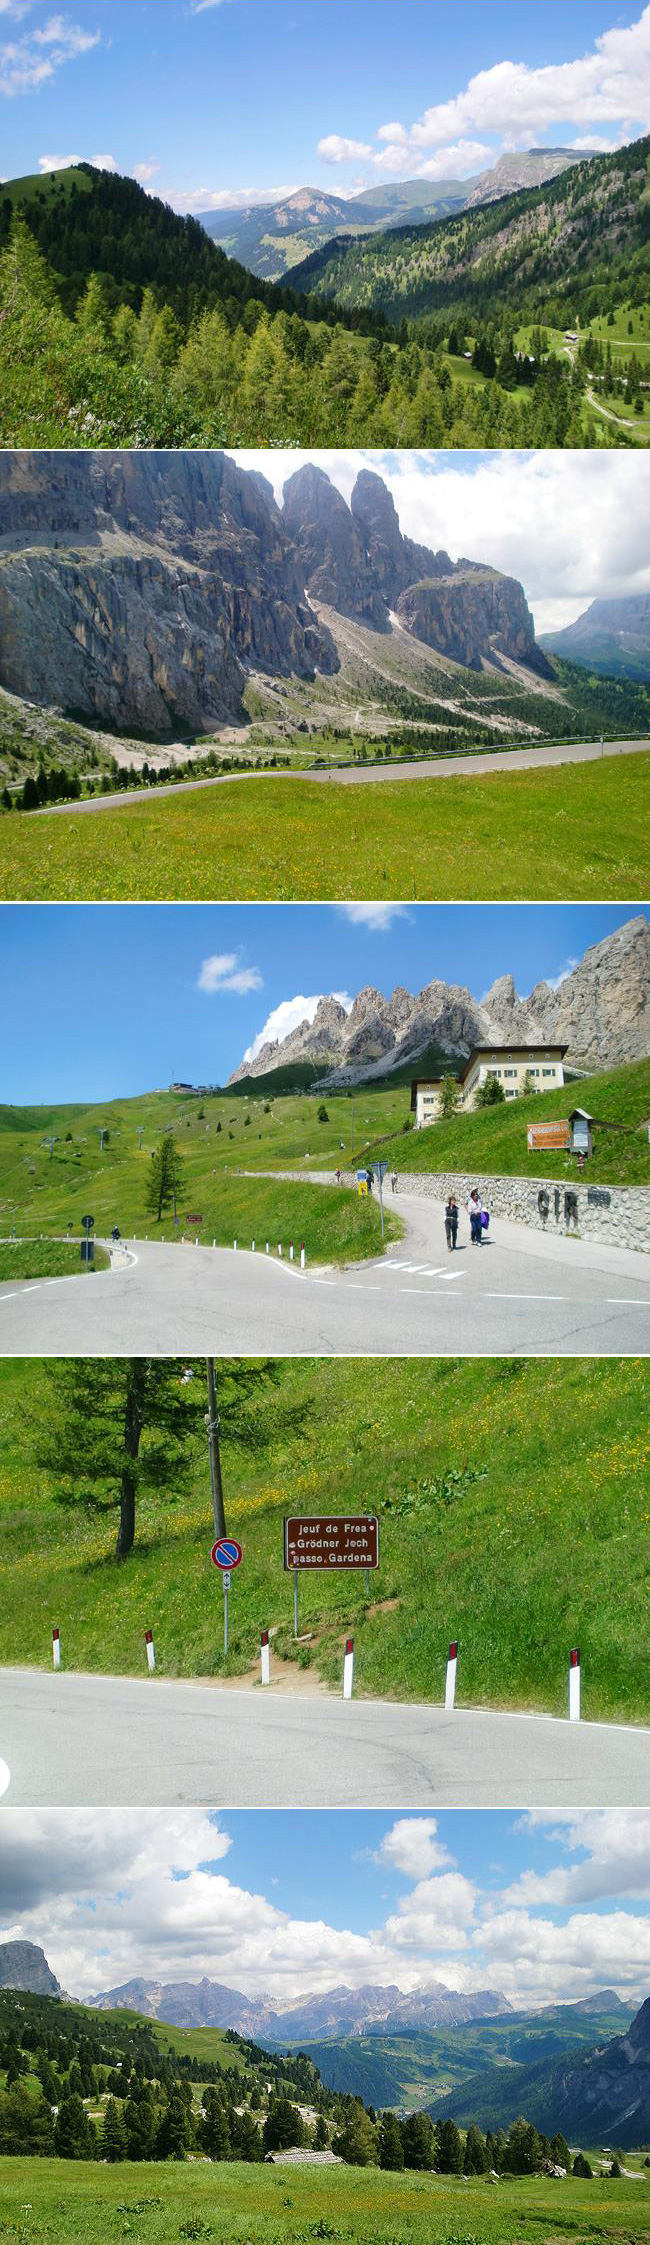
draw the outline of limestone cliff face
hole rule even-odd
[[[44,1952],[40,1946],[23,1940],[0,1943],[0,1986],[53,1997],[61,1997],[62,1989],[48,1963]]]
[[[289,479],[283,494],[283,515],[304,569],[304,580],[311,596],[352,617],[387,630],[394,612],[403,628],[432,649],[474,670],[505,655],[548,675],[550,664],[536,645],[533,621],[520,583],[495,571],[464,560],[454,564],[445,550],[434,551],[403,536],[393,498],[381,476],[366,468],[359,473],[348,507],[322,470],[308,463]]]
[[[487,568],[467,567],[410,585],[397,599],[396,612],[400,622],[417,638],[466,667],[479,670],[485,659],[493,660],[504,654],[530,667],[545,670],[549,667],[536,647],[534,623],[519,582]]]
[[[309,592],[314,598],[334,607],[342,613],[385,630],[388,625],[388,610],[351,512],[342,497],[323,470],[309,463],[295,473],[283,488],[283,519],[294,544]]]
[[[574,2056],[558,2063],[545,2081],[546,2113],[543,2125],[567,2132],[573,2141],[630,2147],[646,2143],[650,2130],[650,1999],[645,2000],[627,2032],[581,2058]]]
[[[650,923],[640,915],[595,946],[555,990],[541,981],[526,998],[518,995],[512,975],[502,975],[480,1001],[465,986],[449,985],[436,977],[415,996],[399,987],[388,999],[371,986],[361,990],[348,1012],[333,998],[321,998],[313,1022],[301,1022],[284,1041],[267,1043],[252,1062],[244,1062],[229,1080],[257,1077],[290,1062],[309,1061],[322,1069],[323,1080],[346,1082],[385,1077],[431,1048],[453,1059],[468,1055],[474,1045],[523,1041],[567,1044],[570,1064],[598,1069],[650,1055]]]
[[[79,454],[6,454],[0,458],[0,682],[16,693],[159,738],[180,729],[200,731],[241,716],[246,671],[257,668],[274,676],[336,671],[339,659],[330,633],[319,625],[304,595],[304,578],[271,490],[261,475],[248,475],[221,454]]]

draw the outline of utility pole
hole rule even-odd
[[[227,1534],[222,1481],[219,1434],[219,1420],[215,1358],[207,1357],[207,1367],[208,1410],[205,1421],[208,1437],[212,1502],[215,1538],[223,1537]]]

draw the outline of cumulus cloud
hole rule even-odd
[[[199,213],[233,209],[237,211],[282,202],[297,191],[302,182],[294,180],[265,188],[238,187],[215,190],[206,186],[178,190],[173,196],[174,208],[180,212]]]
[[[243,966],[238,963],[241,955],[236,952],[228,954],[217,954],[203,959],[197,981],[197,989],[210,995],[226,991],[242,994],[261,989],[263,985],[263,978],[259,968]]]
[[[646,6],[631,26],[617,24],[597,37],[589,51],[567,62],[536,67],[505,58],[471,76],[454,97],[426,108],[409,126],[396,118],[377,126],[376,147],[332,133],[318,144],[319,152],[328,162],[341,163],[356,155],[369,159],[375,168],[403,174],[407,163],[410,176],[464,176],[502,151],[537,146],[562,134],[580,133],[569,145],[609,148],[650,126],[650,6]],[[608,135],[598,131],[603,126],[615,128]]]
[[[325,992],[305,997],[298,995],[293,998],[279,1003],[269,1014],[261,1029],[244,1055],[244,1061],[251,1061],[266,1043],[280,1042],[300,1025],[312,1023]],[[348,1013],[351,1009],[354,1000],[347,991],[336,991],[329,994],[341,1004]]]
[[[32,27],[15,41],[0,43],[0,93],[9,98],[36,91],[53,77],[65,63],[87,53],[99,44],[102,34],[84,29],[60,14],[50,16],[41,26]]]
[[[153,159],[139,162],[134,168],[134,176],[141,184],[146,186],[150,180],[160,172],[161,168],[160,162]]]
[[[555,1865],[547,1872],[526,1871],[502,1894],[503,1903],[527,1908],[538,1903],[561,1907],[625,1896],[650,1900],[650,1810],[600,1810],[573,1812],[559,1823],[555,1817],[548,1835],[568,1853],[581,1856],[579,1863]],[[546,1818],[532,1815],[524,1821],[530,1830]]]
[[[406,1817],[398,1819],[382,1839],[376,1859],[379,1863],[418,1880],[451,1861],[447,1848],[436,1839],[437,1825],[435,1818]]]
[[[373,932],[383,932],[389,930],[393,921],[398,918],[410,918],[405,906],[399,904],[378,902],[342,904],[336,908],[352,925],[366,927]]]
[[[335,165],[354,159],[369,158],[372,154],[371,145],[352,138],[345,137],[334,133],[324,137],[318,143],[318,153],[327,163]]]
[[[79,153],[63,154],[44,154],[38,158],[38,170],[43,174],[78,165],[83,161],[89,163],[95,168],[117,172],[118,166],[112,154],[104,152],[90,157],[82,157]]]
[[[477,1895],[475,1886],[459,1871],[449,1871],[436,1877],[420,1879],[410,1894],[400,1901],[397,1912],[387,1918],[384,1930],[385,1938],[399,1950],[435,1951],[462,1948],[467,1944],[469,1928],[474,1924]]]

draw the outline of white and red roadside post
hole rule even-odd
[[[569,1679],[569,1721],[580,1721],[581,1712],[580,1648],[573,1648],[570,1652]]]
[[[343,1699],[351,1699],[353,1691],[354,1673],[354,1637],[349,1637],[345,1640],[344,1653],[343,1678]]]
[[[303,1241],[300,1250],[300,1261],[301,1269],[305,1269],[306,1255],[305,1245]]]
[[[58,1627],[54,1627],[52,1633],[52,1644],[53,1666],[55,1670],[60,1668],[61,1664],[61,1653],[60,1632]]]
[[[261,1631],[260,1643],[261,1663],[261,1685],[270,1685],[270,1655],[269,1630]]]
[[[455,1700],[458,1654],[459,1650],[458,1641],[452,1641],[449,1646],[446,1674],[445,1697],[445,1710],[450,1712],[454,1708]]]
[[[145,1630],[145,1639],[148,1669],[149,1673],[154,1673],[156,1665],[155,1650],[152,1629]]]
[[[292,1262],[294,1259],[294,1243],[292,1239],[289,1244],[289,1258]]]

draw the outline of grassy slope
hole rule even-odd
[[[645,893],[650,869],[650,845],[638,816],[641,791],[647,784],[649,758],[641,754],[548,770],[402,782],[396,780],[351,788],[292,780],[248,780],[158,801],[153,796],[130,808],[117,803],[102,813],[0,818],[0,897],[15,899],[232,899],[355,898],[362,850],[367,894],[430,899],[551,900],[564,893],[576,899],[636,899]],[[466,844],[471,820],[472,848]]]
[[[219,2245],[302,2245],[311,2238],[354,2239],[361,2245],[512,2245],[582,2237],[644,2241],[650,2234],[650,2210],[645,2183],[603,2181],[554,2183],[543,2177],[505,2181],[491,2188],[482,2181],[349,2169],[298,2171],[259,2166],[166,2163],[155,2168],[125,2163],[113,2168],[84,2163],[7,2159],[0,2161],[0,2216],[21,2245],[37,2245],[45,2235],[51,2245],[116,2245],[128,2234],[140,2245],[178,2245],[183,2238],[209,2239]]]
[[[527,1152],[527,1125],[556,1117],[566,1118],[574,1106],[579,1105],[603,1120],[623,1124],[633,1135],[618,1130],[594,1132],[594,1151],[585,1169],[583,1183],[642,1184],[650,1182],[650,1142],[646,1131],[637,1127],[650,1119],[650,1059],[581,1079],[567,1086],[440,1121],[385,1146],[388,1154],[403,1175],[460,1169],[485,1174],[576,1178],[576,1157],[553,1150]]]
[[[163,1492],[142,1499],[135,1555],[121,1568],[113,1563],[114,1515],[88,1520],[81,1508],[62,1506],[34,1454],[40,1426],[52,1406],[52,1376],[43,1366],[6,1358],[0,1365],[0,1659],[49,1666],[51,1626],[61,1627],[64,1662],[72,1667],[143,1673],[143,1629],[153,1626],[161,1674],[240,1674],[256,1663],[260,1627],[276,1628],[275,1648],[339,1687],[342,1632],[355,1629],[359,1692],[440,1702],[449,1636],[460,1636],[459,1703],[515,1704],[565,1713],[567,1652],[573,1642],[582,1647],[585,1715],[650,1719],[650,1657],[637,1625],[647,1592],[647,1436],[643,1428],[648,1368],[635,1360],[428,1361],[390,1358],[379,1370],[345,1360],[285,1360],[280,1387],[260,1400],[267,1440],[263,1450],[225,1452],[228,1527],[243,1542],[244,1560],[233,1589],[233,1644],[225,1670],[219,1641],[220,1601],[209,1559],[212,1530],[206,1459],[199,1446],[191,1491],[167,1502]],[[367,1599],[362,1576],[306,1576],[301,1587],[301,1625],[313,1640],[293,1651],[290,1584],[282,1564],[282,1515],[297,1504],[309,1511],[379,1510],[382,1533],[381,1567]]]
[[[230,1244],[235,1235],[245,1247],[256,1241],[305,1241],[309,1258],[361,1258],[380,1246],[380,1216],[375,1201],[362,1201],[348,1191],[236,1175],[236,1169],[333,1168],[389,1128],[399,1128],[408,1110],[408,1094],[403,1086],[389,1093],[367,1092],[327,1100],[327,1124],[317,1121],[321,1100],[307,1097],[270,1102],[262,1091],[248,1100],[233,1093],[192,1101],[164,1092],[93,1108],[0,1109],[0,1229],[60,1231],[90,1210],[99,1235],[118,1223],[121,1232],[170,1239],[174,1229],[168,1213],[159,1227],[145,1208],[150,1157],[168,1121],[173,1121],[184,1164],[184,1180],[179,1196],[180,1230],[197,1233],[185,1220],[192,1212],[203,1215],[202,1237]],[[386,1211],[387,1237],[399,1236],[399,1217]],[[100,1155],[98,1126],[109,1128],[108,1144]],[[52,1158],[43,1140],[45,1132],[58,1135]],[[142,1151],[138,1148],[137,1127],[144,1129]]]
[[[32,1241],[0,1242],[0,1282],[60,1275],[64,1276],[83,1275],[79,1244],[53,1240],[36,1240]],[[105,1250],[95,1245],[94,1269],[109,1268],[109,1257]]]

